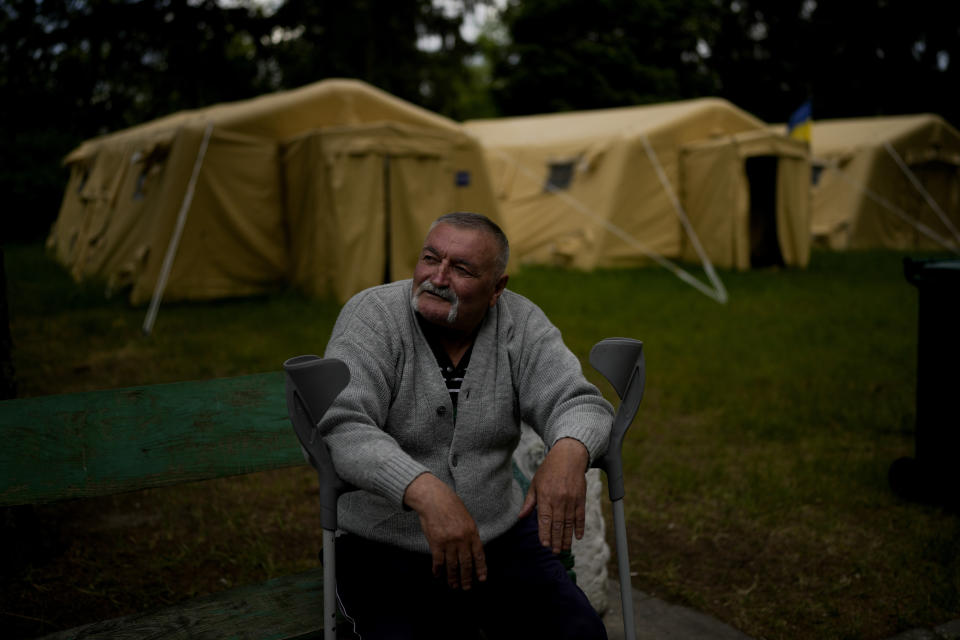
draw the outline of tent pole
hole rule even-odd
[[[668,195],[683,226],[697,254],[700,258],[707,276],[715,288],[720,302],[727,302],[727,292],[722,282],[717,275],[711,262],[702,246],[696,233],[689,221],[688,217],[680,201],[672,187],[666,174],[646,134],[641,134],[641,138],[646,152],[665,191]]]
[[[180,241],[188,212],[193,198],[197,180],[213,129],[213,123],[209,122],[205,129],[192,172],[168,247],[142,329],[144,335],[149,336],[154,325],[160,304]]]

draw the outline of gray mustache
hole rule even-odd
[[[438,287],[434,285],[428,280],[424,280],[419,286],[417,290],[418,295],[423,292],[428,292],[438,296],[452,303],[457,303],[458,299],[457,295],[453,290],[448,287]]]

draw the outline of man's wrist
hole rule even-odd
[[[582,460],[584,473],[589,469],[590,461],[590,454],[588,449],[584,443],[577,439],[571,436],[565,436],[556,440],[551,450],[552,451],[560,447],[564,455],[576,457]]]
[[[435,483],[443,484],[437,477],[430,473],[425,471],[414,478],[407,487],[404,493],[403,502],[404,506],[421,514],[423,508],[429,505],[432,501],[431,495],[434,495],[438,488]]]

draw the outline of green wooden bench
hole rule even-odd
[[[0,402],[0,432],[5,440],[0,452],[0,507],[94,497],[302,465],[306,463],[287,416],[282,372],[203,381],[166,384],[4,401]],[[321,638],[323,625],[322,569],[232,589],[156,610],[98,622],[52,634],[44,638],[247,638],[254,639]]]

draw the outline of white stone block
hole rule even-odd
[[[582,589],[597,612],[603,615],[609,607],[607,562],[612,554],[605,538],[605,524],[602,511],[603,489],[601,473],[598,469],[590,469],[587,474],[586,519],[584,536],[581,540],[574,539],[572,551],[575,559],[574,570],[576,574],[578,586]],[[514,455],[514,460],[521,471],[528,479],[532,478],[546,454],[546,448],[539,436],[525,423],[522,427],[521,441]]]

